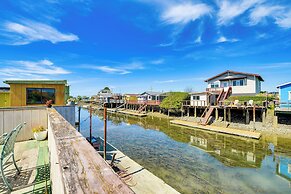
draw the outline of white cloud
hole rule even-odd
[[[158,59],[156,60],[150,61],[150,63],[156,65],[162,64],[166,61],[163,59]]]
[[[217,43],[231,42],[236,42],[240,40],[236,39],[229,39],[224,36],[220,36],[217,41]]]
[[[132,73],[132,70],[139,70],[144,69],[143,63],[139,62],[134,62],[126,64],[122,64],[120,65],[115,67],[111,66],[106,66],[108,65],[103,66],[89,65],[85,65],[82,67],[90,69],[98,70],[102,71],[106,73],[117,74],[125,75],[126,74]]]
[[[217,15],[218,17],[218,24],[222,25],[227,24],[233,19],[238,16],[242,14],[246,11],[258,4],[262,3],[265,0],[237,0],[233,1],[227,0],[221,0],[223,1],[219,1],[218,5],[219,7],[219,11]]]
[[[186,3],[182,4],[176,4],[168,6],[161,16],[162,20],[166,22],[168,24],[186,24],[192,21],[194,21],[205,15],[210,14],[210,13],[212,9],[207,5],[202,3],[196,4],[189,3]]]
[[[283,11],[284,7],[280,6],[269,6],[266,5],[262,6],[258,6],[252,10],[252,11],[249,17],[250,19],[250,25],[255,25],[261,22],[264,18],[269,17],[275,17]]]
[[[11,79],[16,77],[18,78],[39,79],[47,79],[45,76],[51,75],[49,76],[56,75],[68,74],[72,73],[60,67],[54,65],[51,61],[47,60],[41,60],[39,61],[6,61],[0,65],[5,66],[1,68],[0,69],[0,75],[6,76],[6,77]]]
[[[291,11],[290,11],[286,13],[281,16],[279,16],[275,17],[276,23],[279,26],[283,28],[291,28]]]
[[[37,41],[42,41],[44,40],[49,41],[54,44],[59,43],[57,42],[75,41],[79,40],[78,36],[75,35],[70,33],[64,33],[60,32],[56,29],[53,27],[46,24],[41,23],[29,20],[22,20],[18,22],[8,22],[4,23],[3,29],[4,31],[9,33],[8,37],[6,34],[2,35],[7,37],[6,38],[10,39],[10,44],[15,45],[23,45],[31,43]]]
[[[131,73],[131,72],[124,69],[111,67],[107,66],[94,66],[93,68],[93,66],[90,68],[95,69],[108,73],[121,74],[122,74],[122,75]]]
[[[198,36],[194,42],[198,44],[200,44],[202,41],[201,36]]]

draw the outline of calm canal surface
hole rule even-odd
[[[140,118],[118,114],[108,114],[108,141],[124,153],[170,185],[178,191],[182,193],[287,193],[291,193],[291,139],[279,137],[272,137],[272,144],[263,137],[260,141],[248,139],[248,140],[221,134],[174,126],[170,125],[168,120],[149,116],[145,118]],[[94,112],[93,121],[93,135],[103,137],[103,116],[101,112]],[[81,115],[81,131],[84,136],[89,136],[89,114],[87,110],[82,110]]]

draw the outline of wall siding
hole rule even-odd
[[[283,103],[288,103],[289,101],[289,107],[291,107],[291,100],[289,100],[289,92],[291,92],[291,85],[288,85],[280,87],[280,102]],[[280,106],[284,107],[288,107],[288,105],[286,104]]]
[[[8,92],[0,92],[0,107],[9,107],[10,105],[10,93]]]
[[[26,101],[26,89],[29,88],[54,88],[56,91],[56,96],[55,105],[65,105],[65,85],[61,85],[55,84],[57,85],[49,84],[10,84],[10,96],[11,106],[27,106]]]

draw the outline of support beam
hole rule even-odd
[[[194,116],[196,119],[197,115],[197,107],[195,105],[194,110]]]
[[[187,117],[191,116],[190,115],[189,109],[191,108],[187,107]]]
[[[246,124],[249,124],[250,122],[250,116],[248,108],[246,111]]]
[[[215,120],[217,121],[219,117],[218,112],[218,108],[215,108]]]
[[[228,121],[231,122],[231,109],[229,107],[228,112]]]
[[[224,108],[224,122],[227,122],[227,117],[226,108]]]
[[[255,124],[256,120],[256,109],[254,105],[253,110],[253,121]]]

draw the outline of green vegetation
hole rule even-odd
[[[160,106],[161,108],[170,109],[180,109],[184,100],[188,100],[190,99],[190,95],[188,93],[184,92],[169,92],[167,97],[161,102]]]
[[[262,95],[258,95],[256,96],[232,96],[228,98],[225,102],[227,103],[228,102],[234,102],[235,100],[239,100],[239,103],[242,103],[247,102],[251,100],[253,100],[254,104],[261,106],[263,106],[265,101],[266,101],[266,96]],[[275,96],[268,96],[267,100],[270,101],[271,101],[275,100]]]

